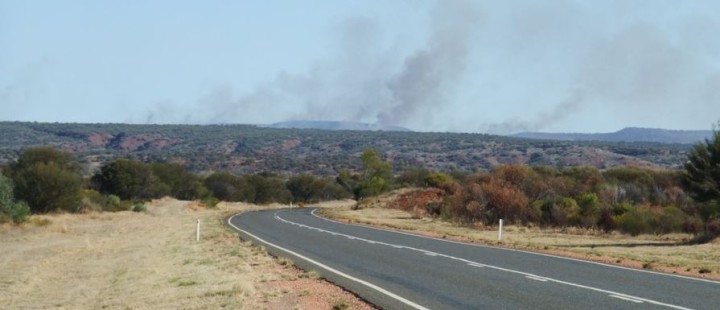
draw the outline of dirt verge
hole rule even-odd
[[[235,213],[263,208],[276,208],[280,205],[262,207],[239,203],[233,204],[221,203],[216,209],[207,209],[196,203],[169,199],[151,202],[146,213],[123,212],[113,213],[66,214],[33,216],[30,223],[21,226],[5,225],[0,227],[0,306],[17,309],[214,309],[220,308],[243,309],[332,309],[337,306],[351,309],[371,309],[373,308],[349,292],[297,269],[289,260],[271,258],[263,249],[237,239],[237,235],[224,225],[224,218]],[[201,220],[201,241],[195,242],[195,227],[197,218]]]

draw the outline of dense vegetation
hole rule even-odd
[[[469,174],[455,172],[453,176],[421,169],[408,170],[397,179],[401,182],[418,186],[441,188],[445,192],[436,199],[425,199],[421,210],[417,208],[418,201],[409,199],[407,203],[398,207],[465,224],[481,223],[494,225],[500,218],[513,223],[563,227],[570,226],[601,229],[606,231],[617,230],[635,235],[642,233],[652,233],[657,234],[683,231],[708,237],[720,235],[720,130],[715,130],[711,139],[694,147],[683,170],[654,170],[635,167],[618,167],[601,171],[593,167],[575,167],[560,169],[547,166],[508,165],[498,166],[488,172]]]
[[[698,217],[698,207],[680,187],[683,174],[675,171],[659,171],[630,167],[613,168],[603,172],[591,167],[575,167],[560,170],[545,166],[506,165],[497,167],[491,171],[468,175],[458,179],[446,175],[429,172],[424,180],[424,185],[436,184],[444,189],[445,194],[442,200],[429,202],[421,212],[466,224],[480,223],[492,225],[501,219],[511,223],[563,227],[570,226],[601,229],[608,231],[618,229],[629,234],[650,233],[664,233],[684,231],[694,233],[702,232],[702,223]]]
[[[231,201],[240,201],[263,204],[267,203],[312,202],[349,198],[352,192],[339,184],[335,178],[306,175],[285,176],[269,173],[235,175],[225,172],[216,172],[203,177],[188,171],[185,166],[174,163],[146,163],[131,159],[116,159],[105,164],[92,177],[83,178],[75,160],[70,154],[48,147],[26,149],[16,162],[11,163],[4,171],[8,177],[0,173],[0,223],[9,221],[20,223],[26,220],[31,213],[38,214],[63,211],[68,212],[142,210],[144,201],[169,196],[185,200],[201,200],[212,207],[220,200]]]
[[[212,207],[218,200],[260,203],[312,202],[353,197],[358,201],[396,188],[408,186],[436,188],[443,192],[437,199],[425,202],[421,209],[411,206],[414,211],[464,224],[493,224],[501,218],[511,223],[564,227],[571,226],[621,231],[632,234],[685,231],[689,233],[715,235],[720,233],[720,171],[720,140],[715,130],[714,137],[690,150],[684,170],[642,168],[635,166],[622,166],[600,169],[594,166],[578,166],[560,167],[538,164],[497,164],[490,169],[473,172],[457,168],[431,169],[423,166],[398,169],[396,164],[405,165],[399,153],[366,149],[354,158],[359,164],[333,165],[333,175],[302,173],[291,174],[267,172],[238,174],[230,169],[199,174],[190,165],[146,156],[114,159],[110,157],[92,173],[88,173],[87,154],[76,152],[76,156],[49,147],[27,148],[3,170],[6,176],[0,175],[0,221],[22,222],[28,213],[67,212],[81,212],[89,210],[142,210],[142,201],[168,196],[189,200],[202,200]],[[400,145],[404,133],[369,133],[394,141],[385,143]],[[262,129],[243,127],[247,131],[266,137]],[[66,132],[65,136],[74,137],[84,134]],[[171,127],[182,132],[188,127]],[[452,139],[444,144],[461,143]],[[427,146],[429,151],[438,146]],[[365,134],[358,132],[349,136]]]

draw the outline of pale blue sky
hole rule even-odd
[[[0,120],[59,122],[206,123],[268,123],[299,119],[360,121],[409,127],[414,130],[507,133],[527,130],[542,131],[606,132],[632,126],[678,129],[708,129],[720,119],[720,1],[647,1],[643,0],[549,1],[402,1],[340,1],[334,0],[282,1],[0,1]]]

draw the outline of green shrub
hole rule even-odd
[[[104,199],[103,210],[112,212],[125,211],[131,210],[133,206],[130,201],[122,201],[118,196],[110,194],[112,195],[107,195]]]
[[[150,166],[140,161],[123,159],[118,159],[103,166],[100,171],[92,178],[93,182],[103,194],[112,194],[126,200],[142,200],[160,198],[169,194],[171,190],[169,186],[161,181],[153,172]]]
[[[435,172],[428,175],[425,179],[425,184],[430,187],[440,188],[444,190],[448,193],[451,193],[454,181],[452,177],[445,173]]]
[[[202,200],[203,205],[207,208],[213,208],[217,207],[217,206],[220,201],[220,200],[212,196],[211,196]]]
[[[643,233],[650,233],[652,228],[651,223],[653,219],[653,215],[645,208],[641,208],[637,207],[617,217],[616,222],[618,229],[623,232],[636,236]]]
[[[105,197],[100,193],[94,190],[86,189],[82,191],[82,211],[103,211],[103,206],[105,202]]]
[[[14,200],[12,181],[8,178],[1,174],[0,175],[0,223],[2,222],[11,221],[15,223],[21,223],[27,221],[30,215],[30,208],[26,203],[22,202],[16,203]]]
[[[142,203],[138,203],[134,205],[132,209],[133,212],[147,212],[147,207]]]
[[[10,206],[6,206],[0,213],[0,222],[10,221],[16,224],[27,222],[31,215],[31,211],[28,205],[24,202],[20,202],[18,203],[14,203]]]
[[[618,216],[622,215],[631,210],[635,207],[629,203],[625,202],[621,203],[612,205],[612,210],[614,215]]]
[[[15,197],[19,200],[25,201],[33,213],[44,213],[62,210],[69,212],[80,212],[82,207],[81,201],[82,179],[78,166],[73,160],[72,155],[47,147],[31,148],[24,151],[16,162],[12,163],[9,168],[9,177],[13,180]]]
[[[662,208],[661,212],[657,218],[656,223],[656,233],[661,233],[665,234],[674,232],[678,232],[683,230],[683,225],[686,221],[686,215],[679,208],[675,207],[666,207]]]
[[[133,206],[131,202],[121,200],[118,196],[112,195],[104,195],[94,190],[85,189],[87,190],[83,190],[82,208],[86,211],[92,211],[101,212],[99,211],[111,212],[126,211],[131,210]]]
[[[580,209],[580,213],[579,224],[583,227],[587,228],[592,227],[596,225],[600,217],[601,213],[601,204],[598,197],[595,193],[587,193],[582,195],[576,200],[578,205]]]

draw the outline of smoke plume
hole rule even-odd
[[[456,1],[449,5],[442,5],[438,2],[433,11],[433,24],[432,33],[425,48],[421,49],[405,60],[402,71],[388,81],[387,86],[393,96],[390,104],[378,114],[378,121],[383,124],[390,125],[403,124],[410,118],[414,117],[419,111],[443,105],[444,101],[443,90],[452,88],[464,71],[467,61],[469,49],[468,41],[473,30],[477,30],[480,15],[477,9],[469,2]]]
[[[720,42],[716,34],[720,29],[720,23],[715,19],[689,14],[665,20],[662,13],[668,10],[643,2],[619,2],[601,6],[605,11],[573,1],[557,1],[550,4],[529,2],[483,3],[482,13],[476,1],[439,1],[430,8],[428,28],[427,37],[410,43],[395,38],[371,17],[357,17],[344,20],[337,26],[335,50],[329,56],[315,62],[305,74],[281,72],[273,79],[237,96],[231,84],[211,91],[198,101],[198,108],[183,118],[203,123],[269,123],[293,119],[355,121],[403,126],[419,130],[447,130],[506,133],[564,128],[587,132],[599,128],[627,126],[662,126],[667,123],[686,128],[705,128],[718,119],[717,104],[720,98]],[[647,20],[640,20],[634,14],[651,8],[659,11]],[[157,121],[158,112],[148,119]]]
[[[268,123],[292,119],[358,121],[388,125],[404,125],[419,116],[430,115],[432,110],[445,103],[444,94],[452,92],[458,79],[462,76],[468,57],[470,36],[478,25],[480,14],[471,1],[453,1],[451,6],[444,2],[437,2],[430,11],[431,32],[423,45],[413,50],[383,37],[382,30],[369,18],[351,18],[340,23],[337,41],[338,51],[334,57],[314,63],[308,74],[292,74],[285,72],[278,74],[274,80],[255,87],[251,92],[235,97],[231,86],[225,86],[215,89],[199,100],[197,111],[191,113],[209,123],[249,122],[254,123]],[[280,111],[286,117],[278,119],[277,114],[269,111]]]

